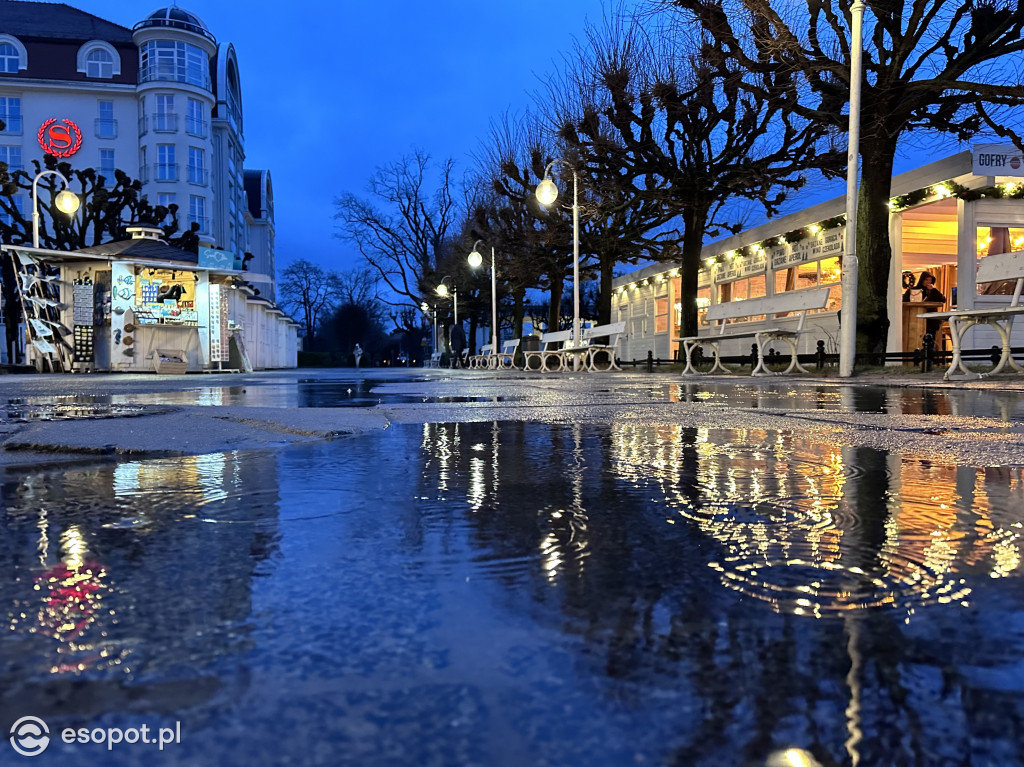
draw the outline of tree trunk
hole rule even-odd
[[[469,320],[469,334],[467,346],[469,351],[470,356],[477,354],[476,341],[478,335],[477,330],[477,320],[475,316],[471,316]]]
[[[560,329],[562,296],[564,289],[565,278],[563,274],[560,273],[551,275],[550,296],[547,332],[553,332]]]
[[[856,249],[859,260],[857,310],[857,353],[884,353],[887,346],[889,323],[887,304],[892,254],[889,232],[889,207],[895,146],[875,137],[868,147],[861,150],[862,169],[858,204]]]
[[[707,220],[707,209],[685,208],[683,212],[684,228],[682,243],[680,294],[679,299],[681,303],[681,337],[696,336],[698,327],[697,297],[698,291],[698,276],[701,263],[701,255]]]
[[[525,290],[515,289],[512,293],[513,305],[512,328],[512,339],[521,338],[523,334],[523,329],[525,309]]]
[[[600,269],[599,290],[597,303],[598,307],[598,325],[611,324],[612,297],[613,293],[612,289],[613,273],[615,262],[614,256],[600,258]]]

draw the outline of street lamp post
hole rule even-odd
[[[498,345],[498,336],[496,288],[495,251],[492,245],[490,273],[491,281],[492,303],[492,361],[496,363],[499,350]],[[469,265],[474,269],[479,267],[482,263],[483,258],[476,248],[483,240],[477,240],[474,244],[472,251],[468,257]]]
[[[73,215],[78,209],[80,202],[77,196],[67,188],[69,184],[68,179],[56,170],[45,170],[35,176],[32,186],[32,205],[33,247],[39,249],[39,221],[38,198],[38,182],[44,175],[57,175],[64,183],[65,188],[56,195],[55,202],[57,208],[69,216]]]
[[[457,287],[453,286],[450,290],[445,280],[451,279],[447,276],[442,279],[441,283],[437,286],[436,291],[437,295],[443,298],[448,296],[450,291],[453,298],[453,313],[454,317],[453,321],[456,325],[458,323],[457,308]]]
[[[432,354],[438,350],[436,349],[437,343],[436,312],[436,306],[429,305],[425,302],[422,302],[420,307],[424,314],[430,313],[432,320],[432,335],[431,350]]]
[[[545,206],[552,204],[556,200],[558,193],[558,188],[550,177],[550,168],[557,163],[562,164],[569,168],[573,176],[573,240],[574,250],[573,273],[573,321],[572,336],[574,345],[579,346],[581,342],[581,335],[579,301],[579,236],[578,173],[564,160],[557,159],[548,163],[545,168],[543,180],[538,184],[536,191],[537,199]],[[579,369],[580,359],[579,354],[573,354],[573,365],[574,371]]]
[[[841,283],[842,287],[842,303],[840,337],[840,377],[852,377],[856,350],[856,339],[859,260],[856,251],[857,221],[857,185],[859,150],[860,116],[863,42],[862,27],[865,6],[863,0],[854,0],[851,6],[851,58],[847,185],[846,200],[846,231]]]

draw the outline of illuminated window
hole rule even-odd
[[[706,315],[711,302],[711,288],[703,288],[698,290],[697,300],[698,316],[698,325],[708,325]],[[678,324],[681,326],[681,322]]]
[[[664,298],[657,298],[655,301],[655,324],[654,333],[664,333],[668,331],[669,319],[669,312],[668,297]]]
[[[818,284],[818,261],[800,264],[797,268],[796,281],[796,288],[797,290],[815,286]]]
[[[986,227],[977,227],[977,255],[979,259],[987,256],[1024,250],[1024,229],[1018,227],[1000,226]],[[978,284],[978,295],[1012,295],[1016,284],[1016,280],[1005,280],[997,282]],[[943,286],[938,284],[940,291]]]
[[[841,278],[841,267],[839,257],[823,259],[819,262],[819,283],[823,285],[839,283]]]

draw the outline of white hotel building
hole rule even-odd
[[[179,232],[196,222],[201,245],[232,252],[238,264],[245,251],[254,255],[246,267],[253,275],[254,300],[274,304],[274,222],[273,197],[269,171],[244,169],[244,125],[237,55],[231,43],[219,42],[199,17],[177,6],[157,10],[128,29],[65,4],[0,0],[0,119],[6,125],[0,133],[0,159],[14,169],[32,170],[32,160],[43,161],[44,145],[77,168],[92,168],[112,176],[115,167],[143,183],[143,192],[153,204],[178,204]],[[29,196],[18,195],[15,203],[23,213],[31,211]]]

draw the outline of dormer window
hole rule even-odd
[[[77,71],[92,79],[111,79],[121,73],[120,56],[114,47],[105,41],[93,40],[81,46],[78,53]]]
[[[18,39],[10,35],[4,34],[0,34],[0,73],[4,73],[15,74],[27,68],[27,55],[26,50]]]
[[[86,76],[92,78],[113,78],[113,59],[107,51],[100,49],[96,49],[88,54],[86,65]]]
[[[14,73],[18,72],[20,60],[18,52],[13,45],[6,43],[0,43],[0,72],[10,73]]]

